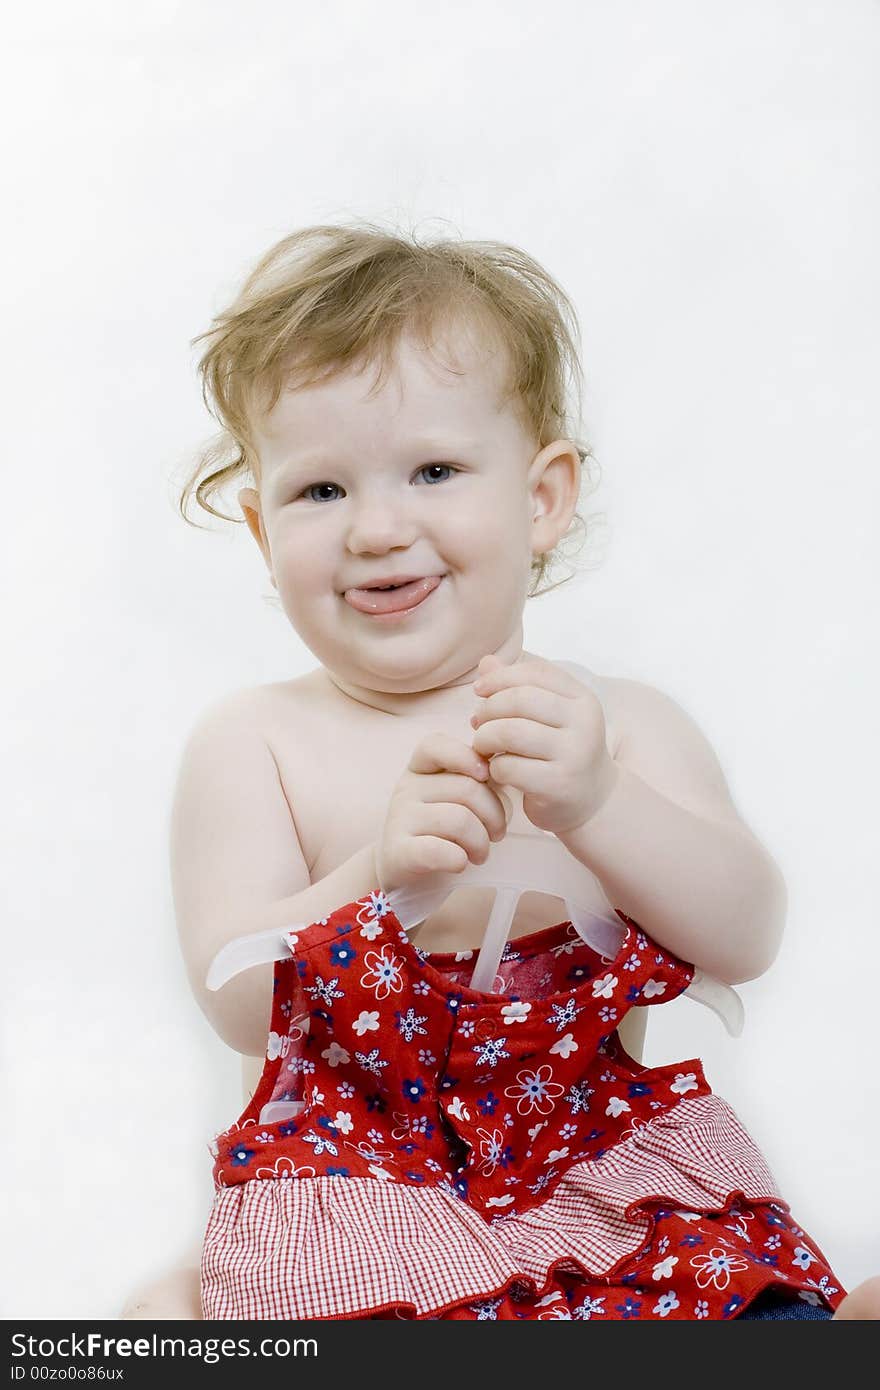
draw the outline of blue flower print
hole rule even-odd
[[[357,957],[357,953],[349,942],[340,942],[331,944],[331,960],[333,965],[348,968]]]
[[[385,1112],[387,1105],[385,1100],[379,1092],[365,1095],[365,1099],[369,1112],[376,1111],[381,1114]]]
[[[679,1243],[680,1246],[694,1248],[704,1243],[703,1237],[693,1233],[688,1233]]]
[[[253,1155],[254,1151],[247,1148],[242,1144],[238,1144],[231,1152],[231,1159],[234,1166],[245,1166]]]
[[[325,1171],[325,1176],[336,1177],[341,1177],[348,1178],[350,1175],[350,1170],[344,1166],[337,1167],[328,1167]]]
[[[446,1091],[452,1089],[460,1084],[459,1079],[453,1077],[446,1073],[441,1080],[439,1086],[439,1090]]]
[[[641,994],[641,988],[632,985],[627,989],[626,1002],[631,1004],[636,1002],[639,998]]]
[[[289,1137],[293,1135],[297,1132],[297,1125],[292,1122],[285,1122],[279,1126],[279,1135],[283,1137]]]
[[[467,1179],[463,1177],[458,1177],[453,1184],[455,1192],[463,1200],[467,1200],[468,1190],[469,1185]]]
[[[409,1180],[416,1184],[425,1182],[424,1175],[418,1172],[411,1172],[407,1171],[405,1175]]]
[[[491,1090],[485,1097],[478,1098],[476,1103],[478,1110],[482,1115],[487,1116],[493,1115],[500,1101]]]
[[[725,1318],[733,1316],[738,1309],[742,1306],[744,1300],[741,1296],[734,1294],[723,1307],[722,1314]]]
[[[462,997],[460,993],[450,993],[446,995],[447,1003],[447,1008],[454,1014],[456,1014],[460,1006]]]
[[[426,1090],[424,1082],[418,1078],[414,1080],[405,1079],[402,1087],[404,1096],[412,1103],[417,1104],[419,1103]]]
[[[652,1088],[644,1083],[634,1082],[629,1084],[628,1093],[630,1098],[638,1097],[652,1094]]]
[[[623,1320],[640,1317],[641,1306],[641,1301],[627,1297],[622,1305],[617,1305],[617,1311],[620,1313]]]

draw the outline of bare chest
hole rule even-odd
[[[312,882],[317,882],[381,834],[391,795],[418,742],[428,733],[440,730],[470,745],[473,734],[469,721],[470,709],[453,719],[425,721],[398,717],[364,707],[340,711],[336,696],[328,698],[326,685],[312,673],[299,679],[265,688],[265,733],[274,755]],[[476,948],[484,935],[494,895],[490,888],[464,887],[455,890],[412,934],[423,950],[456,951]],[[520,897],[510,937],[523,935],[560,922],[566,915],[563,901],[545,894],[527,893]],[[607,912],[609,903],[599,882],[584,869],[586,905]],[[510,829],[528,833],[533,828],[523,813],[519,793],[504,789],[514,805]]]

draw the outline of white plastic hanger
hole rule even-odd
[[[530,833],[508,832],[502,841],[493,845],[483,865],[469,865],[461,873],[434,875],[419,889],[395,889],[387,895],[387,903],[404,928],[409,932],[443,903],[455,888],[477,886],[495,888],[495,897],[477,963],[470,984],[473,989],[488,991],[497,973],[519,897],[524,892],[539,892],[564,899],[566,915],[584,941],[606,959],[618,955],[626,929],[616,916],[598,912],[585,905],[585,869],[553,834],[534,828]],[[292,953],[280,928],[235,939],[222,948],[211,963],[206,982],[208,989],[217,990],[239,972],[254,965],[289,957]],[[745,1015],[740,998],[732,988],[697,970],[685,994],[713,1010],[722,1020],[730,1036],[741,1034]],[[307,923],[284,928],[284,932],[304,930]]]

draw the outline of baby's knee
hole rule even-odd
[[[200,1271],[198,1267],[188,1266],[178,1268],[138,1290],[128,1298],[119,1317],[124,1320],[195,1320],[203,1317],[201,1302]]]

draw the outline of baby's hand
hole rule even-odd
[[[486,760],[466,744],[444,733],[433,733],[420,740],[392,794],[383,830],[377,843],[375,859],[379,886],[385,894],[401,887],[412,886],[429,874],[462,872],[470,862],[483,864],[488,856],[491,842],[501,840],[506,834],[508,811],[498,793],[487,784],[489,776]]]
[[[592,690],[549,661],[534,657],[524,658],[505,666],[492,654],[480,660],[480,676],[474,686],[475,693],[486,698],[471,722],[476,730],[472,747],[488,759],[493,782],[518,788],[523,794],[523,811],[532,824],[560,835],[580,827],[596,813],[615,785],[619,771],[607,749],[604,716],[600,702]]]

